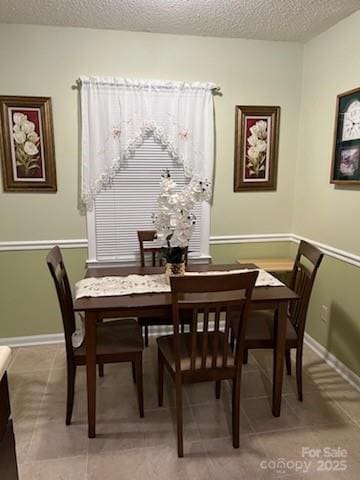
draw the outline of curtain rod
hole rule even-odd
[[[215,95],[221,96],[224,94],[221,92],[221,88],[220,86],[216,86],[212,88],[211,89],[211,90],[214,96]],[[77,79],[76,82],[76,84],[71,87],[74,90],[79,90],[81,86],[81,82],[80,79]]]

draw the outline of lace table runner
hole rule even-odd
[[[170,285],[166,283],[165,274],[143,275],[133,275],[124,276],[113,276],[94,278],[93,277],[84,279],[76,283],[75,288],[75,295],[76,299],[84,297],[96,297],[115,296],[148,293],[166,293],[171,291]],[[185,275],[217,275],[241,273],[258,270],[259,274],[256,283],[255,287],[264,286],[269,286],[273,287],[280,286],[285,286],[282,282],[264,270],[260,269],[236,269],[238,270],[222,271],[194,272],[186,272]]]

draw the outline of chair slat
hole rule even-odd
[[[195,307],[192,312],[192,316],[191,329],[190,327],[191,333],[191,356],[190,367],[192,370],[195,369],[196,353],[197,327],[197,323],[198,311]]]
[[[216,368],[217,364],[218,352],[219,343],[219,339],[220,331],[219,333],[220,325],[220,321],[221,309],[220,307],[216,307],[215,311],[214,326],[214,343],[213,347],[212,364],[212,368]]]
[[[227,366],[228,353],[229,349],[229,342],[228,342],[230,327],[230,323],[231,311],[228,306],[225,313],[225,318],[224,345],[223,355],[222,362],[222,366],[225,367]]]
[[[202,344],[201,363],[201,368],[206,368],[206,362],[208,354],[208,338],[209,316],[209,309],[205,307],[203,315],[203,330],[201,335],[202,339]]]

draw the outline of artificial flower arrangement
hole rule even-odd
[[[180,191],[175,192],[177,185],[172,179],[168,169],[161,175],[160,192],[158,199],[158,210],[152,216],[153,222],[157,232],[157,238],[161,246],[161,254],[168,264],[183,264],[189,243],[196,221],[195,217],[192,210],[196,202],[200,202],[205,200],[209,200],[211,193],[211,183],[198,177],[193,177],[189,183]]]

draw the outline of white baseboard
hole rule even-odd
[[[40,335],[26,336],[16,337],[0,338],[0,345],[12,347],[21,347],[52,344],[64,343],[64,336],[63,332],[58,334],[50,334]]]
[[[360,377],[356,374],[343,363],[339,360],[325,348],[312,337],[309,334],[305,333],[304,342],[331,367],[338,373],[355,388],[360,391]]]

